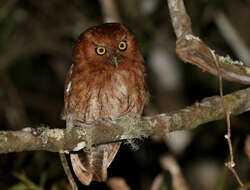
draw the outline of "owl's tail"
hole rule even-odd
[[[99,145],[95,147],[91,148],[89,152],[73,154],[70,154],[70,156],[72,164],[73,169],[80,182],[85,185],[89,185],[92,181],[106,181],[107,177],[107,169],[113,160],[115,156],[119,149],[121,142],[117,142],[119,143],[111,143],[107,144]]]

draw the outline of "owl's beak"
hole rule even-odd
[[[115,55],[113,58],[112,64],[116,67],[118,67],[119,63],[117,57]]]

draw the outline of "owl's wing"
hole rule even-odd
[[[95,147],[91,148],[90,152],[86,152],[81,154],[77,153],[78,154],[70,154],[72,165],[74,171],[79,180],[85,185],[89,185],[92,180],[95,181],[106,181],[107,177],[107,169],[113,160],[121,144],[121,142],[117,142],[119,143],[111,143],[107,144],[99,145]]]
[[[67,115],[66,111],[68,107],[70,94],[71,94],[72,85],[71,81],[73,70],[74,64],[72,64],[67,74],[66,79],[64,90],[64,107],[61,113],[61,118],[62,120],[66,120],[66,115]]]

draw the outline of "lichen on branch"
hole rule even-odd
[[[91,125],[81,124],[81,127],[77,126],[70,129],[50,129],[49,127],[25,128],[20,131],[0,131],[0,153],[5,153],[27,151],[42,150],[54,152],[68,152],[73,150],[88,149],[95,144],[99,144],[135,138],[139,138],[153,136],[164,136],[173,131],[180,130],[191,130],[205,123],[225,118],[225,113],[219,96],[213,96],[215,97],[204,98],[201,102],[197,102],[192,105],[178,111],[170,113],[161,114],[149,117],[140,117],[132,118],[128,117],[113,121],[98,121]],[[250,88],[247,88],[224,96],[224,104],[231,115],[237,115],[250,110]]]

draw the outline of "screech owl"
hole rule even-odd
[[[67,124],[74,121],[89,123],[99,120],[115,120],[124,116],[134,117],[141,114],[144,106],[148,100],[148,93],[146,83],[146,74],[144,64],[144,60],[134,35],[129,28],[122,24],[118,23],[108,23],[97,26],[91,27],[81,34],[73,52],[73,63],[68,73],[66,81],[64,96],[64,104],[63,119],[65,119]],[[120,142],[99,145],[92,147],[89,152],[75,153],[70,154],[73,170],[80,181],[85,185],[89,185],[91,181],[105,181],[107,177],[107,169],[113,160],[120,146]]]

